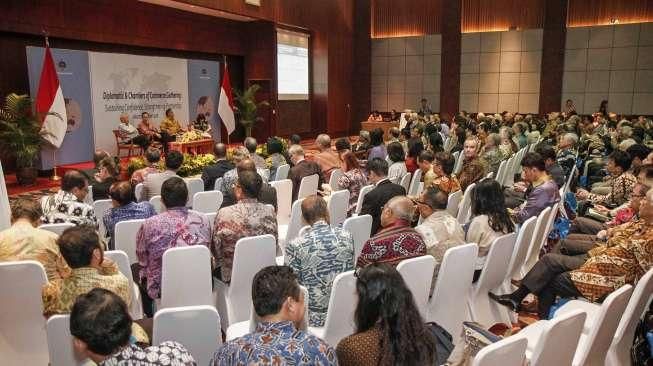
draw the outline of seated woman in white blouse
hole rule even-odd
[[[397,142],[391,142],[387,147],[388,156],[387,158],[389,166],[387,179],[394,183],[399,184],[403,176],[407,173],[407,169],[405,163],[405,153],[401,143]]]
[[[499,183],[493,179],[489,178],[485,178],[478,182],[471,192],[471,221],[465,225],[465,231],[466,235],[465,240],[468,243],[477,243],[479,248],[477,261],[476,262],[473,282],[477,281],[484,266],[486,257],[493,241],[497,238],[506,234],[513,232],[515,228],[505,205],[501,187]]]

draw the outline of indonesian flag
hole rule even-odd
[[[43,116],[41,133],[44,140],[56,148],[60,147],[63,141],[67,128],[67,117],[64,99],[51,53],[50,48],[46,46],[44,60],[39,85],[36,102],[36,108],[38,115]]]
[[[220,93],[218,105],[218,113],[229,135],[235,130],[235,120],[233,108],[233,102],[232,91],[230,83],[229,75],[226,63],[225,64],[224,70]]]

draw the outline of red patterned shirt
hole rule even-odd
[[[382,229],[373,237],[368,240],[364,245],[361,253],[356,262],[356,268],[361,268],[373,263],[387,263],[394,265],[405,259],[426,255],[426,246],[420,234],[412,228],[408,222],[404,220],[397,220],[396,222]]]

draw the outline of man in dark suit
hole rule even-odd
[[[214,190],[215,181],[220,178],[228,171],[234,168],[234,165],[226,159],[226,155],[227,149],[225,144],[221,143],[217,143],[214,147],[214,154],[217,160],[217,162],[204,168],[203,172],[201,177],[204,183],[204,191]]]
[[[305,156],[303,148],[299,145],[292,145],[288,150],[291,161],[294,166],[290,169],[289,176],[293,184],[293,191],[292,196],[293,202],[297,199],[301,182],[303,178],[314,174],[318,174],[318,190],[320,190],[324,180],[322,173],[322,169],[317,162],[305,160]]]
[[[277,195],[275,189],[262,178],[262,184],[257,198],[259,202],[272,205],[277,210]],[[257,172],[256,166],[253,160],[247,158],[238,163],[237,167],[236,167],[238,174],[245,171]],[[221,208],[234,205],[237,201],[233,187],[224,193],[223,202]]]
[[[360,214],[363,215],[368,214],[372,216],[373,221],[371,235],[375,235],[381,226],[380,218],[383,207],[392,197],[406,195],[405,189],[400,185],[393,183],[387,178],[388,170],[388,162],[379,158],[375,158],[367,162],[368,178],[369,183],[375,184],[375,188],[366,194],[364,198]]]

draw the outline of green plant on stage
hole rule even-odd
[[[184,160],[180,168],[177,173],[180,177],[187,177],[197,175],[201,173],[206,166],[213,164],[215,164],[217,160],[213,154],[200,154],[196,155],[184,154]]]
[[[41,136],[41,127],[39,121],[36,116],[31,98],[26,95],[18,95],[13,93],[6,96],[5,105],[0,111],[0,140],[2,143],[0,147],[6,153],[16,156],[16,164],[17,168],[33,168],[39,154],[42,141]]]
[[[245,133],[247,137],[251,136],[252,129],[256,122],[262,121],[262,117],[258,117],[258,108],[260,107],[269,105],[268,101],[264,101],[256,102],[256,93],[262,88],[257,84],[253,84],[241,93],[239,90],[233,89],[235,97],[236,107],[236,112],[239,116],[239,120],[245,129]]]

